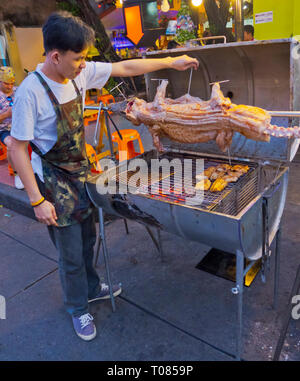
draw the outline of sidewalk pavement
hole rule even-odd
[[[128,221],[129,231],[127,236],[123,221],[119,219],[109,222],[106,227],[107,243],[113,282],[122,282],[123,292],[116,300],[116,311],[112,312],[110,300],[91,304],[91,310],[97,329],[97,336],[92,342],[84,342],[75,335],[70,317],[64,309],[58,271],[58,258],[54,247],[49,239],[46,227],[35,220],[25,192],[0,183],[0,236],[1,240],[0,259],[1,266],[0,279],[0,294],[6,299],[6,319],[0,319],[0,361],[56,360],[77,361],[85,360],[108,361],[156,361],[160,360],[213,361],[230,361],[234,359],[236,322],[236,296],[231,293],[232,282],[197,269],[196,266],[211,248],[204,245],[186,240],[162,231],[162,242],[166,261],[161,261],[157,251],[144,227],[133,221]],[[272,307],[273,295],[274,260],[271,256],[271,269],[265,285],[259,274],[250,286],[244,288],[243,360],[272,360],[282,325],[282,320],[299,263],[300,219],[300,162],[295,161],[291,166],[287,201],[282,222],[282,238],[278,308],[276,312]],[[280,360],[300,361],[300,337],[299,320],[291,319]],[[96,266],[101,277],[106,278],[102,254]]]

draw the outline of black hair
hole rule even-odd
[[[79,18],[74,16],[68,12],[64,11],[58,12],[52,13],[46,21],[42,29],[43,33],[44,47],[46,54],[52,50],[56,49],[62,52],[66,52],[70,50],[77,53],[94,44],[95,40],[95,32]]]
[[[245,25],[244,27],[244,31],[249,34],[253,34],[251,35],[254,36],[254,27],[251,25]]]

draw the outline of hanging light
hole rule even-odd
[[[163,0],[162,3],[161,8],[162,12],[168,12],[170,8],[170,6],[168,0]]]
[[[192,0],[192,4],[196,7],[200,6],[202,4],[203,0]]]

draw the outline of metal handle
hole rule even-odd
[[[276,117],[300,117],[300,111],[267,111],[271,116]]]

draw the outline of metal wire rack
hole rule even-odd
[[[177,170],[170,165],[166,174],[163,170],[151,172],[151,158],[147,157],[147,171],[142,171],[138,168],[134,170],[121,170],[112,179],[124,190],[125,185],[127,192],[163,201],[181,205],[191,205],[195,208],[218,211],[226,214],[237,215],[258,192],[258,172],[256,163],[246,163],[250,167],[249,171],[239,178],[236,183],[229,183],[222,191],[216,192],[207,191],[201,192],[195,192],[195,186],[197,181],[197,159],[203,159],[203,171],[209,167],[226,163],[225,160],[208,158],[190,155],[185,155],[176,153],[166,153],[159,157],[160,163],[163,159],[167,159],[171,164],[173,159],[178,159],[182,169],[184,166],[184,160],[190,159],[192,164],[190,168],[190,176],[184,176],[183,171]],[[241,164],[245,164],[237,161],[233,161],[231,165]]]

